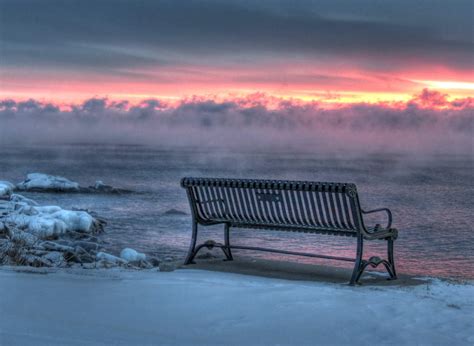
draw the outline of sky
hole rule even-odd
[[[124,100],[130,104],[138,104],[144,100],[155,99],[171,104],[197,98],[219,102],[240,100],[255,95],[271,100],[314,103],[326,107],[364,103],[378,104],[404,102],[403,106],[425,92],[436,93],[444,100],[441,105],[431,102],[428,106],[448,108],[455,102],[464,102],[474,95],[474,72],[473,1],[456,0],[342,1],[338,0],[306,1],[254,1],[250,0],[230,1],[75,0],[0,0],[0,99],[20,102],[30,99],[63,107],[105,97],[110,103]]]
[[[401,0],[395,1],[287,0],[200,0],[173,1],[143,0],[0,0],[0,145],[12,143],[123,143],[196,147],[223,147],[309,150],[322,152],[355,150],[360,153],[379,151],[464,154],[474,157],[474,73],[473,0]]]

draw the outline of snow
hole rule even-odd
[[[80,191],[80,187],[78,183],[71,181],[67,178],[40,173],[31,173],[27,175],[27,179],[17,184],[17,189],[20,190],[33,191],[37,190],[42,191],[47,191],[76,192]]]
[[[143,253],[138,252],[135,250],[130,248],[126,248],[121,251],[120,256],[123,259],[128,262],[145,261],[146,259],[146,255]]]
[[[7,181],[0,181],[0,198],[4,197],[8,197],[12,194],[14,189],[14,185],[11,183]]]
[[[451,284],[438,279],[416,286],[352,286],[315,282],[305,282],[187,269],[166,273],[154,271],[88,270],[50,272],[46,275],[15,272],[4,268],[0,270],[0,292],[6,292],[0,296],[0,344],[68,345],[131,344],[206,345],[212,344],[253,345],[395,345],[399,344],[450,345],[472,345],[474,341],[474,285]]]

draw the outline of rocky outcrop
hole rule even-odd
[[[160,260],[149,257],[130,248],[123,249],[120,258],[104,251],[105,243],[100,240],[100,234],[104,232],[106,222],[92,212],[85,210],[65,210],[57,206],[39,206],[36,202],[21,195],[13,194],[9,190],[9,195],[3,194],[4,198],[0,200],[0,265],[22,265],[38,267],[66,267],[79,265],[85,268],[106,268],[118,266],[123,266],[131,268],[151,268],[160,265]]]
[[[25,180],[19,183],[15,186],[10,183],[11,187],[10,195],[14,190],[18,191],[39,192],[62,193],[88,193],[111,194],[117,194],[132,193],[133,191],[125,189],[113,187],[113,186],[105,184],[101,181],[97,181],[93,186],[86,187],[80,186],[80,184],[63,177],[50,175],[42,173],[30,173]],[[7,192],[7,182],[2,182],[0,180],[0,198],[2,195],[3,187]],[[5,187],[1,184],[5,183]]]

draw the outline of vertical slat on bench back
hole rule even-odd
[[[289,225],[325,229],[357,230],[360,223],[359,215],[360,213],[355,184],[279,181],[184,178],[183,182],[189,190],[196,206],[197,217],[204,222],[227,222],[247,224]]]

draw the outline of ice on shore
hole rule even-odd
[[[8,198],[13,193],[14,189],[14,185],[11,183],[7,181],[0,181],[0,198]]]
[[[30,173],[24,181],[17,184],[16,188],[21,191],[48,191],[71,192],[80,192],[80,187],[79,183],[71,181],[67,178],[40,173]]]

